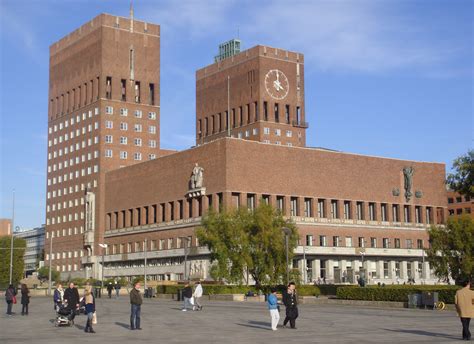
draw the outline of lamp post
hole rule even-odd
[[[289,236],[291,233],[292,232],[290,228],[286,227],[283,227],[282,229],[285,235],[285,239],[286,255],[286,268],[287,282],[287,286],[289,283],[289,246]]]
[[[102,258],[101,275],[101,290],[103,289],[104,277],[104,260],[105,250],[108,246],[108,245],[104,243],[105,244],[99,244],[99,245],[102,249]]]
[[[10,286],[12,284],[13,272],[13,256],[14,236],[14,226],[15,206],[15,190],[13,190],[13,195],[12,210],[12,214],[11,233],[11,240],[10,259],[10,269],[9,282]]]
[[[147,287],[147,238],[145,238],[144,241],[144,289],[146,293]],[[150,295],[149,297],[151,297]]]
[[[184,240],[184,253],[185,257],[184,266],[184,280],[187,281],[188,274],[187,273],[187,263],[188,249],[188,245],[189,239],[190,238],[186,237],[181,238]]]
[[[53,243],[54,231],[51,231],[50,243],[49,256],[49,270],[48,274],[49,278],[48,287],[48,295],[51,295],[52,274],[52,251]]]

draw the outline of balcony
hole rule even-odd
[[[292,122],[292,126],[294,127],[305,128],[305,129],[309,127],[309,123],[308,122],[300,121],[293,120]]]

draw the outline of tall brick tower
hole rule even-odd
[[[45,257],[47,267],[51,260],[52,267],[66,276],[100,277],[99,257],[102,253],[103,234],[105,229],[103,210],[105,172],[155,158],[159,155],[160,77],[160,26],[134,20],[132,8],[130,18],[101,14],[57,42],[50,46],[49,110],[48,117],[48,158]],[[51,237],[53,238],[52,252],[50,256]]]
[[[200,145],[224,136],[228,136],[274,144],[305,147],[306,143],[306,131],[308,124],[305,120],[304,91],[304,58],[302,54],[285,50],[263,46],[256,46],[240,53],[240,41],[232,40],[223,44],[219,48],[220,53],[215,59],[215,63],[196,71],[196,144]]]

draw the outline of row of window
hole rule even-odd
[[[134,80],[132,86],[132,98],[135,103],[142,103],[142,96],[141,81]],[[119,100],[123,101],[127,101],[128,97],[127,92],[127,79],[120,79],[119,90],[120,88],[120,96]],[[106,99],[112,99],[113,95],[113,84],[111,76],[106,76],[106,84],[105,95]],[[148,83],[148,104],[155,105],[155,83]],[[130,49],[130,58],[129,60],[131,73],[133,74],[134,64],[134,49]]]
[[[48,232],[46,232],[46,239],[48,239],[51,237],[50,236],[55,238],[68,236],[80,234],[83,234],[84,232],[84,227],[82,226],[79,227],[69,228],[67,230],[65,229]]]
[[[138,152],[134,152],[136,153],[133,153],[133,159],[136,161],[141,161],[142,159],[142,153]],[[126,151],[120,151],[119,154],[120,159],[124,160],[128,159],[128,152]],[[113,158],[113,150],[111,149],[106,149],[105,152],[105,157],[108,158]],[[156,159],[156,154],[152,153],[147,155],[149,160],[153,160]]]
[[[128,137],[124,136],[121,136],[119,140],[119,143],[123,145],[127,145],[128,143]],[[113,143],[113,135],[106,135],[105,138],[105,142],[106,144],[110,144]],[[157,145],[156,140],[148,140],[148,147],[152,148],[156,148]],[[133,140],[135,146],[142,146],[143,140],[140,138],[134,138],[134,142]]]
[[[91,147],[94,144],[99,144],[99,137],[95,135],[94,139],[90,138],[81,142],[77,142],[74,146],[74,144],[64,148],[64,151],[61,147],[58,151],[49,152],[48,155],[48,160],[54,159],[58,157],[62,157],[64,155],[68,155],[70,152],[71,154],[75,151],[78,151],[87,147]]]
[[[186,237],[181,237],[164,239],[156,240],[151,240],[147,242],[146,247],[144,241],[140,241],[118,244],[108,245],[106,249],[105,254],[118,254],[139,252],[148,251],[165,250],[183,248],[187,245],[187,247],[196,246],[200,246],[196,237],[195,239],[194,246],[193,244],[191,235]]]
[[[141,124],[134,124],[134,132],[142,132],[143,130],[143,125]],[[129,130],[128,129],[128,123],[126,122],[120,122],[120,127],[119,125],[120,130],[125,131]],[[148,126],[148,133],[152,134],[156,134],[156,126],[152,125],[150,126]],[[113,121],[107,120],[105,123],[106,130],[107,129],[113,129]]]
[[[81,163],[85,163],[87,161],[92,161],[90,160],[99,158],[99,151],[94,151],[93,153],[91,152],[88,153],[83,155],[61,161],[48,166],[48,173],[55,172],[58,170],[62,170],[64,168],[73,167],[71,166],[77,165]]]
[[[134,110],[134,117],[138,119],[144,118],[143,117],[143,111],[141,110]],[[128,115],[128,109],[126,108],[120,108],[119,111],[120,116],[125,117],[129,116]],[[105,109],[105,113],[109,115],[113,115],[114,113],[114,108],[111,106],[106,106]],[[156,112],[149,111],[151,112],[148,112],[148,119],[151,120],[156,120],[157,117]]]
[[[78,124],[82,121],[86,120],[88,118],[92,118],[93,116],[93,111],[89,110],[86,114],[86,112],[82,113],[82,117],[80,114],[73,116],[68,120],[63,121],[65,122],[61,122],[52,126],[50,126],[48,130],[49,134],[55,133],[59,130],[62,130],[63,128],[67,128],[70,126],[68,125],[73,126],[74,124]],[[94,115],[99,115],[100,113],[99,108],[95,108],[94,110]]]
[[[51,191],[48,191],[47,195],[47,199],[55,198],[56,196],[58,197],[62,197],[60,196],[84,191],[86,187],[84,183],[81,183],[80,188],[78,184],[77,184],[73,186],[65,187],[62,189],[55,190]],[[93,182],[88,182],[87,185],[88,190],[92,187],[97,187],[97,180],[93,180]]]
[[[228,119],[228,111],[205,117],[203,122],[199,118],[197,125],[199,137],[206,136],[225,131],[229,129],[229,121],[232,128],[243,126],[260,120],[259,115],[259,105],[257,101],[252,104],[247,104],[245,107],[241,106],[236,109],[234,107],[231,111],[231,117]],[[295,116],[291,115],[292,107],[287,104],[284,107],[284,123],[288,124],[292,124],[291,118],[295,117],[294,121],[296,125],[299,125],[301,121],[301,108],[298,106],[295,107]],[[280,123],[280,104],[276,103],[273,106],[273,119],[275,123]],[[269,121],[268,101],[263,102],[263,121]]]
[[[466,208],[448,209],[449,213],[449,215],[460,215],[464,213],[465,214],[471,214],[471,208],[467,207],[469,208]]]
[[[363,248],[368,247],[367,244],[370,243],[370,248],[376,248],[381,247],[385,249],[392,248],[400,249],[401,248],[411,249],[415,248],[413,239],[406,239],[404,248],[401,245],[401,238],[382,238],[382,244],[383,245],[379,246],[379,240],[375,237],[371,237],[369,242],[365,237],[358,237],[357,247]],[[353,238],[349,236],[342,238],[339,236],[332,236],[332,247],[354,247]],[[326,235],[319,235],[319,246],[324,247],[328,247],[328,239]],[[312,235],[306,235],[305,246],[317,246]],[[417,239],[416,244],[416,249],[424,249],[424,243],[422,239]]]
[[[81,170],[77,170],[68,174],[67,173],[61,176],[50,178],[48,178],[47,183],[48,186],[54,185],[73,180],[75,178],[85,177],[86,175],[90,175],[94,173],[98,173],[99,171],[99,166],[97,165],[93,165],[95,166],[90,166],[86,168],[82,168]],[[61,194],[57,195],[61,197]]]
[[[264,138],[263,143],[267,144],[271,144],[271,141],[267,139],[265,139]],[[274,145],[275,144],[278,145],[282,145],[281,141],[275,141]],[[294,145],[290,142],[289,141],[286,145],[290,147],[291,147]]]
[[[99,128],[99,122],[94,122],[93,124],[89,124],[86,126],[81,127],[83,128],[78,128],[62,135],[53,138],[48,140],[48,147],[51,147],[55,145],[59,144],[63,142],[67,142],[69,139],[73,139],[79,137],[81,134],[84,135],[88,132],[90,133],[94,130],[98,130]]]
[[[464,202],[463,200],[463,196],[459,196],[455,197],[448,197],[448,204],[459,203],[466,202],[470,202],[471,200],[470,196],[464,196]]]

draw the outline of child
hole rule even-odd
[[[267,298],[268,308],[270,312],[271,320],[271,327],[273,331],[277,331],[277,327],[280,317],[278,307],[278,302],[276,294],[276,289],[272,288],[270,293]]]

